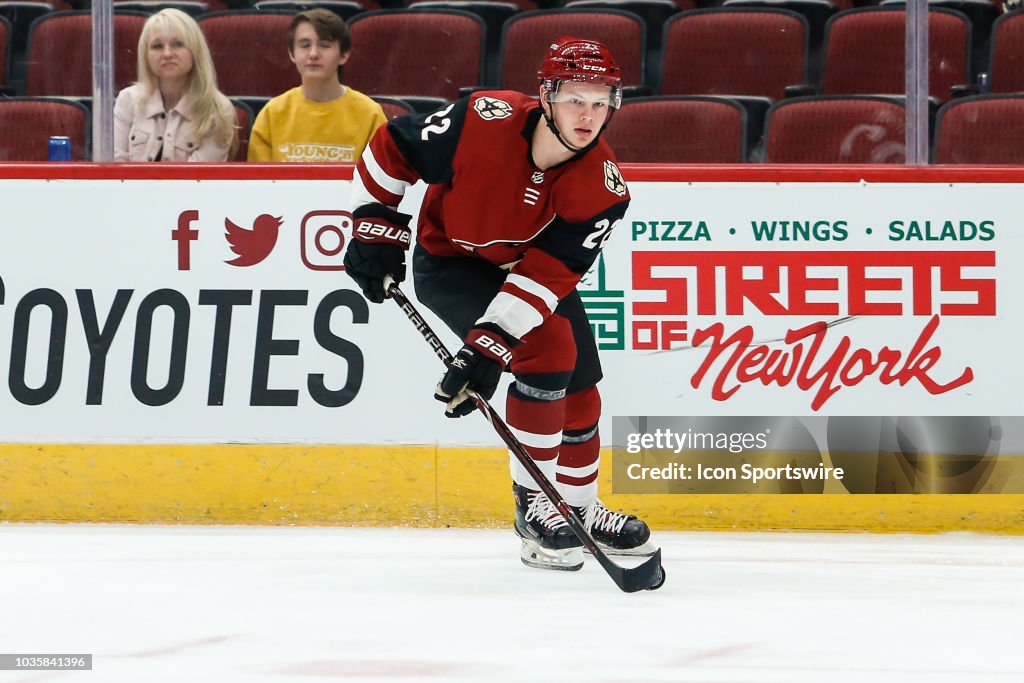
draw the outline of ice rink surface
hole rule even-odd
[[[122,683],[176,682],[457,681],[637,683],[651,681],[822,683],[855,681],[1009,683],[1024,680],[1024,538],[968,535],[848,535],[761,533],[659,533],[668,580],[660,591],[623,595],[591,558],[581,572],[551,572],[522,567],[513,532],[492,530],[0,525],[0,653],[93,653],[92,672],[0,672],[0,683],[47,681]]]

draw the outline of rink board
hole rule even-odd
[[[391,306],[368,306],[340,269],[351,168],[331,166],[38,165],[0,167],[6,222],[0,236],[0,370],[8,379],[0,394],[0,485],[0,520],[159,521],[295,524],[507,525],[510,509],[506,456],[482,419],[445,420],[429,395],[440,368],[403,316]],[[604,364],[602,442],[608,446],[613,415],[1004,415],[1019,403],[1024,367],[1006,348],[1024,333],[1024,232],[1018,215],[1023,169],[623,168],[634,202],[581,287]],[[605,496],[611,505],[636,510],[660,528],[757,528],[1023,531],[1024,507],[1018,495],[936,496],[699,496]],[[758,346],[794,336],[781,348],[810,375],[812,347],[835,373],[815,379],[772,379]],[[247,265],[230,249],[230,227],[278,230],[266,258]],[[453,347],[459,341],[427,313],[426,317]],[[887,353],[890,371],[871,367]]]
[[[464,527],[501,527],[510,524],[511,504],[507,454],[504,450],[418,446],[274,446],[4,445],[0,451],[0,521],[235,523],[239,524]],[[1024,494],[925,495],[773,494],[706,495],[652,494],[617,495],[612,493],[610,458],[604,452],[600,480],[602,497],[610,507],[640,512],[653,528],[665,530],[825,530],[895,532],[969,531],[1024,535]]]

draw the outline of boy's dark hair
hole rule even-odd
[[[340,53],[344,54],[350,51],[352,47],[351,35],[348,26],[339,16],[328,10],[321,8],[315,8],[298,13],[294,16],[290,24],[287,37],[289,52],[294,53],[295,32],[298,25],[304,22],[310,23],[319,39],[333,41],[339,42]]]

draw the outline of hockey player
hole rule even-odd
[[[593,263],[629,204],[629,194],[610,149],[600,136],[621,101],[621,76],[608,48],[594,41],[563,37],[550,47],[539,71],[539,101],[512,91],[480,91],[431,114],[402,117],[379,129],[357,165],[353,190],[354,233],[343,263],[371,302],[387,299],[384,276],[402,281],[406,273],[405,254],[411,243],[410,216],[396,211],[407,187],[421,179],[429,184],[419,214],[417,238],[412,257],[416,296],[465,341],[434,391],[450,417],[464,416],[475,408],[466,388],[490,399],[506,367],[514,374],[506,402],[507,422],[543,472],[577,511],[596,541],[611,554],[652,554],[648,526],[636,517],[612,512],[597,499],[600,399],[596,385],[602,375],[595,341],[576,285]],[[516,511],[514,529],[522,539],[521,559],[529,566],[576,571],[584,564],[581,543],[527,471],[512,457],[511,464]]]

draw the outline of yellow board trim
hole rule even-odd
[[[417,446],[175,445],[132,445],[0,444],[0,520],[14,522],[97,522],[454,527],[502,527],[510,524],[512,509],[507,453],[501,449]],[[941,495],[714,495],[652,494],[616,495],[602,492],[602,499],[612,508],[637,512],[656,530],[782,530],[904,532],[968,531],[1024,535],[1024,494]],[[611,491],[610,453],[602,457],[601,491]]]

